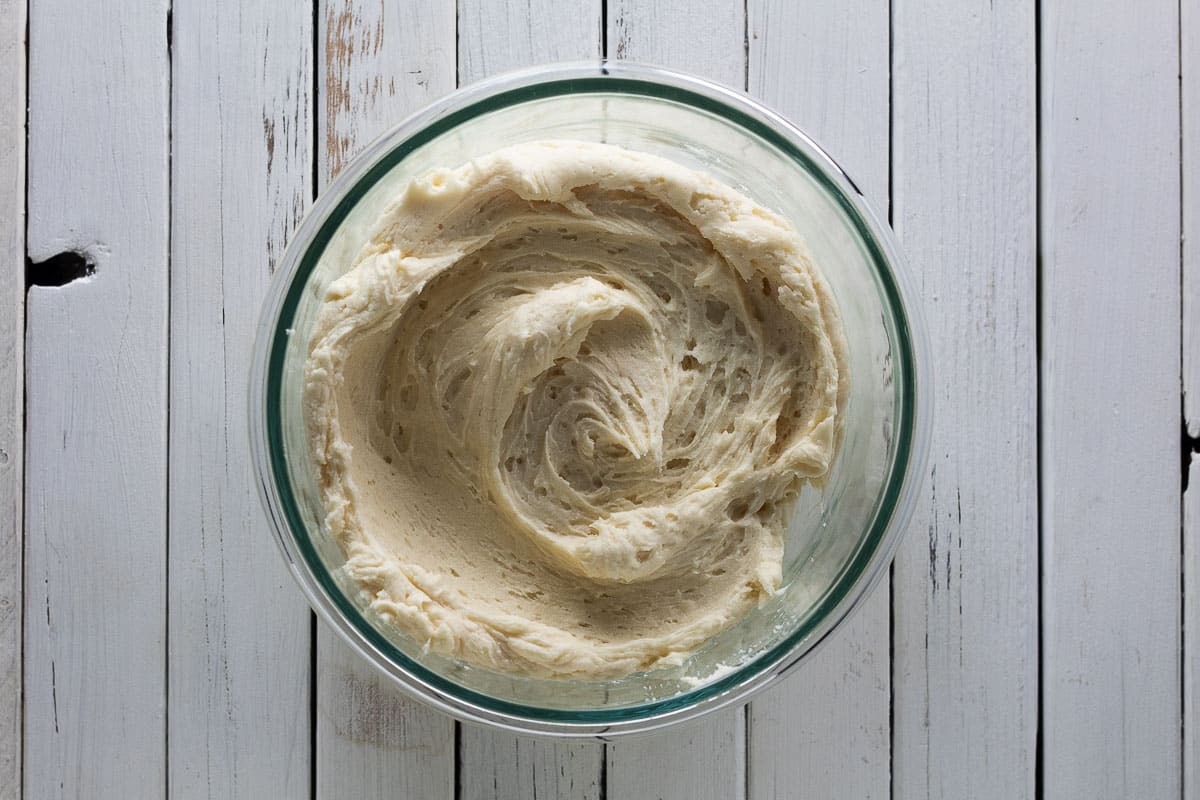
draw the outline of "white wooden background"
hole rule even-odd
[[[1200,459],[1200,183],[1200,0],[676,0],[202,0],[143,0],[116,6],[97,0],[0,0],[0,587],[0,797],[577,798],[1200,798]],[[471,81],[523,64],[604,56],[670,64],[761,96],[825,143],[891,219],[917,273],[933,337],[937,428],[922,502],[887,583],[828,647],[767,695],[687,729],[633,742],[558,745],[464,726],[398,696],[316,622],[280,562],[253,489],[245,435],[246,378],[253,328],[273,264],[312,198],[368,140],[425,103]]]

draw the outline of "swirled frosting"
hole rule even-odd
[[[790,224],[719,181],[663,158],[606,145],[548,141],[512,147],[411,182],[383,214],[351,269],[328,288],[311,341],[305,376],[305,413],[330,532],[346,552],[346,570],[377,617],[436,652],[502,671],[543,676],[611,677],[678,661],[777,590],[789,505],[804,481],[824,477],[835,455],[848,386],[840,321],[830,292]]]

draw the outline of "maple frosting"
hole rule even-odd
[[[836,453],[848,386],[844,338],[833,298],[800,237],[786,221],[714,178],[663,158],[607,145],[549,140],[514,146],[410,182],[382,215],[351,268],[327,288],[305,368],[305,415],[329,529],[346,554],[345,569],[378,619],[437,653],[498,670],[545,677],[611,677],[678,662],[779,588],[789,507],[804,481],[825,477]]]

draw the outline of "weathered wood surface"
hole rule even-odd
[[[924,493],[894,569],[893,791],[896,798],[1032,797],[1035,790],[1038,679],[1037,342],[1035,27],[1034,2],[914,0],[893,7],[893,223],[920,282],[931,336],[936,423]]]
[[[18,0],[1,0],[0,5],[0,286],[7,287],[0,301],[0,800],[14,800],[20,795],[22,750],[23,475],[24,443],[24,326],[25,190],[26,4]]]
[[[28,797],[136,797],[165,787],[167,478],[169,83],[166,0],[149,0],[115,13],[104,5],[45,0],[31,5],[29,23],[28,249],[33,283],[53,282],[58,265],[82,276],[62,286],[31,286],[27,295],[25,532],[26,536],[24,785]]]
[[[247,378],[260,309],[273,266],[312,197],[313,104],[313,18],[310,8],[267,0],[177,4],[172,17],[172,116],[170,372],[168,738],[170,798],[304,796],[309,790],[312,615],[279,556],[256,493],[247,435]],[[258,50],[245,47],[247,40],[262,43]]]
[[[603,18],[601,0],[460,0],[458,10],[458,79],[461,87],[486,77],[522,67],[549,63],[598,59],[602,54]]]
[[[639,739],[622,741],[608,746],[607,781],[609,798],[636,800],[643,798],[678,799],[746,800],[746,715],[744,707],[719,712],[681,727]]]
[[[1041,4],[1041,248],[1042,700],[1042,786],[1045,796],[1179,798],[1182,772],[1180,622],[1180,224],[1179,5],[1171,0],[1138,3],[1058,1]],[[989,708],[1001,708],[1001,700],[988,696]]]
[[[634,0],[608,0],[606,21],[608,57],[661,65],[697,74],[736,89],[745,89],[747,76],[746,4],[738,0],[700,0],[688,3],[647,3]]]
[[[1180,4],[1181,114],[1182,287],[1183,477],[1184,482],[1183,581],[1184,710],[1183,797],[1200,797],[1200,4],[1190,0]]]

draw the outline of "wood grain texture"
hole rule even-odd
[[[1137,3],[1056,0],[1041,4],[1042,448],[1042,635],[1043,647],[1042,771],[1045,796],[1175,798],[1181,793],[1180,602],[1180,280],[1179,69],[1178,5],[1172,0]]]
[[[405,696],[323,625],[319,624],[315,798],[337,800],[356,797],[425,800],[450,799],[454,794],[454,722],[449,718]]]
[[[26,4],[21,0],[0,0],[0,286],[6,287],[0,300],[0,800],[17,800],[21,793],[22,707],[23,476],[24,320],[25,194]]]
[[[1200,797],[1200,458],[1196,457],[1200,449],[1200,2],[1186,0],[1180,4],[1181,113],[1182,288],[1182,342],[1183,420],[1185,487],[1183,510],[1183,600],[1184,774],[1183,797],[1188,798]]]
[[[602,12],[600,0],[458,0],[458,56],[459,84],[464,86],[485,77],[529,65],[598,58],[601,54]]]
[[[1184,617],[1183,637],[1184,641],[1183,677],[1184,703],[1183,736],[1184,740],[1183,767],[1183,798],[1196,798],[1200,789],[1200,698],[1200,655],[1197,643],[1200,639],[1200,571],[1200,459],[1193,453],[1185,466],[1189,486],[1183,497],[1184,551],[1183,577]],[[1194,371],[1185,375],[1185,382],[1193,393],[1200,378]],[[1196,301],[1194,279],[1189,289],[1194,303]],[[1194,316],[1185,316],[1185,320],[1194,320]]]
[[[458,10],[458,76],[462,86],[500,72],[532,64],[598,58],[601,54],[601,6],[598,0],[460,0]],[[534,797],[595,798],[600,796],[604,746],[597,743],[561,743],[527,738],[472,725],[463,725],[460,729],[458,776],[462,800],[481,800],[494,797]]]
[[[279,557],[255,490],[247,427],[247,379],[259,312],[273,266],[312,195],[312,122],[313,16],[310,9],[293,3],[225,1],[176,5],[173,16],[172,71],[172,176],[170,389],[168,735],[169,797],[305,797],[309,791],[311,614]]]
[[[607,747],[608,800],[628,800],[646,797],[695,800],[730,800],[744,797],[746,764],[746,713],[743,707],[716,712],[694,725],[645,738],[612,744]],[[607,22],[608,56],[663,65],[692,72],[743,90],[746,77],[745,6],[742,0],[705,0],[688,4],[660,3],[637,3],[630,0],[609,0]]]
[[[454,88],[454,4],[432,0],[405,3],[400,0],[320,0],[318,12],[318,140],[319,185],[325,185],[348,159],[379,135],[428,102]],[[420,799],[452,797],[454,784],[454,723],[447,717],[405,697],[323,625],[319,625],[317,645],[316,798],[379,797]]]
[[[689,3],[642,2],[638,0],[609,0],[607,23],[608,57],[662,65],[694,73],[740,90],[746,89],[747,55],[745,3],[741,0],[699,0]]]
[[[27,298],[26,568],[25,663],[25,788],[27,797],[138,797],[164,791],[166,766],[164,749],[166,557],[169,71],[166,0],[151,0],[115,13],[104,5],[44,0],[31,5],[29,36],[28,248],[35,283],[50,270],[37,264],[65,250],[81,253],[96,266],[94,274],[59,287],[32,287]]]
[[[1200,1],[1184,0],[1180,4],[1181,135],[1182,269],[1182,284],[1183,412],[1187,431],[1193,438],[1200,438]],[[1189,492],[1200,492],[1200,484],[1189,483]],[[1200,736],[1195,741],[1200,748]]]
[[[837,635],[783,683],[749,705],[749,798],[784,798],[803,785],[805,798],[888,798],[890,791],[890,591],[885,582]],[[876,209],[885,215],[889,204],[889,89],[890,55],[889,4],[886,0],[859,0],[834,4],[811,0],[753,0],[749,4],[749,90],[822,142],[862,188]]]
[[[434,99],[455,89],[455,13],[453,3],[423,0],[319,0],[319,124],[318,171],[322,185],[339,172],[344,163],[373,140]]]
[[[666,800],[746,800],[746,708],[740,707],[721,711],[690,724],[662,733],[619,742],[608,746],[607,785],[607,797],[616,800],[642,800],[649,798]]]
[[[561,799],[599,800],[602,796],[602,768],[603,746],[595,743],[563,743],[497,732],[464,724],[461,728],[461,761],[459,767],[459,800],[491,800],[495,798],[519,798],[548,797]]]
[[[994,3],[989,0],[903,0],[893,4],[893,220],[919,282],[931,336],[936,425],[924,493],[894,568],[894,667],[893,793],[896,798],[1032,798],[1035,794],[1038,679],[1038,581],[1035,2]],[[1068,790],[1045,796],[1105,796]]]

